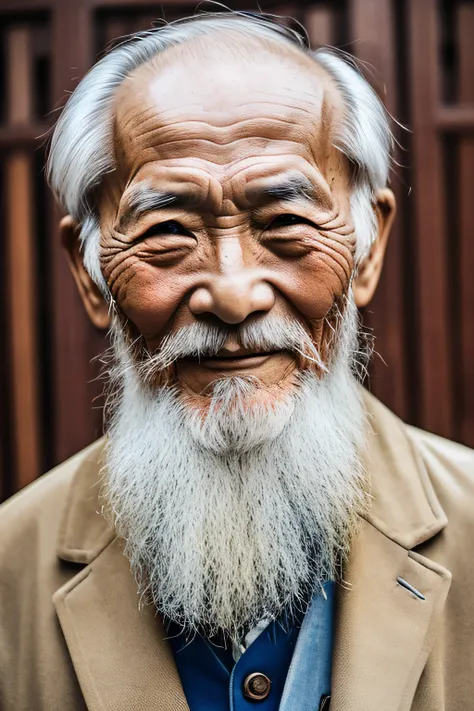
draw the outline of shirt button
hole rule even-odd
[[[252,673],[245,678],[243,685],[243,695],[250,700],[257,701],[261,701],[267,698],[271,689],[271,682],[269,678],[262,673]]]

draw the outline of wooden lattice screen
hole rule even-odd
[[[392,181],[400,207],[383,277],[376,298],[364,315],[365,323],[375,331],[379,356],[374,359],[369,387],[398,414],[412,423],[474,446],[474,213],[472,207],[474,180],[474,2],[426,0],[354,0],[308,3],[284,3],[259,1],[263,10],[295,17],[307,26],[313,44],[337,44],[374,67],[373,82],[384,95],[389,111],[414,132],[395,131],[404,149],[398,152],[399,167]],[[105,338],[88,324],[61,251],[56,225],[59,217],[44,183],[45,137],[63,100],[105,46],[126,33],[148,28],[159,17],[170,19],[193,12],[195,5],[182,0],[164,3],[124,0],[0,0],[1,53],[0,60],[0,145],[2,238],[0,249],[1,328],[0,357],[0,498],[6,497],[98,436],[101,430],[100,390],[93,357],[105,347]],[[231,3],[234,8],[256,11],[258,3]]]

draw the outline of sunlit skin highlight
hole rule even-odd
[[[198,57],[181,46],[135,71],[118,91],[116,102],[116,149],[118,168],[105,182],[101,204],[101,265],[108,286],[133,338],[142,337],[148,353],[155,352],[167,333],[200,320],[234,326],[271,313],[300,320],[326,360],[337,308],[341,308],[349,287],[354,265],[355,237],[350,212],[350,174],[345,159],[332,144],[334,124],[340,120],[340,100],[330,79],[308,59],[290,50],[285,54],[265,53],[252,65],[220,51],[218,64],[212,56]],[[177,361],[174,372],[180,386],[188,393],[201,393],[217,378],[239,374],[257,376],[268,388],[289,386],[298,363],[293,353],[246,353],[230,340],[217,359]],[[131,199],[140,188],[177,196],[175,201],[129,220]],[[277,189],[293,182],[310,185],[312,194],[286,195]]]

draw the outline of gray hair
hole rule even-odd
[[[387,184],[393,140],[386,111],[376,94],[347,56],[331,48],[322,48],[311,52],[300,34],[267,18],[232,12],[219,12],[185,18],[152,30],[134,34],[107,54],[93,67],[79,84],[67,103],[57,123],[52,137],[47,169],[49,182],[61,206],[80,227],[80,237],[86,269],[107,297],[108,290],[100,268],[99,253],[100,232],[96,196],[105,175],[114,169],[113,130],[112,107],[116,90],[131,72],[167,49],[210,33],[238,35],[244,41],[250,37],[266,45],[270,42],[292,47],[313,58],[332,78],[342,97],[344,108],[344,118],[339,134],[334,139],[334,145],[346,156],[353,168],[351,204],[356,236],[356,263],[360,263],[369,252],[376,235],[375,194]]]

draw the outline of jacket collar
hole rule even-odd
[[[438,533],[446,524],[446,517],[437,499],[424,465],[403,424],[367,393],[364,397],[372,424],[369,467],[372,483],[373,506],[353,545],[349,562],[344,572],[345,586],[341,587],[337,608],[333,670],[331,711],[352,711],[357,708],[366,711],[404,711],[409,709],[420,677],[434,642],[434,635],[450,584],[450,572],[412,550]],[[149,606],[139,610],[136,586],[120,542],[99,511],[100,462],[105,442],[99,441],[87,450],[79,463],[62,519],[58,543],[58,557],[82,565],[77,575],[55,593],[53,599],[79,682],[89,711],[118,711],[133,708],[140,710],[158,706],[165,711],[185,711],[188,707],[161,623]],[[397,582],[401,577],[424,596],[422,601]]]
[[[101,476],[102,463],[105,445],[105,438],[101,438],[77,455],[80,460],[69,491],[60,523],[57,542],[57,554],[60,559],[70,562],[84,564],[90,564],[115,536],[113,528],[102,515],[102,506],[100,500]]]
[[[367,466],[371,482],[371,509],[367,519],[378,530],[392,540],[407,549],[411,549],[427,541],[441,531],[447,524],[447,519],[434,490],[424,463],[409,434],[410,429],[379,401],[364,390],[363,396],[372,430],[369,437],[368,458]]]
[[[96,558],[53,595],[53,601],[88,711],[146,711],[157,708],[161,711],[189,711],[164,628],[150,605],[140,607],[136,585],[120,542],[116,537],[100,552]]]
[[[163,626],[150,605],[140,606],[135,581],[131,573],[128,561],[123,553],[123,546],[112,527],[102,515],[100,498],[102,461],[106,442],[104,437],[82,452],[63,513],[58,535],[57,554],[60,559],[80,565],[77,574],[53,594],[53,601],[88,711],[127,711],[132,708],[141,711],[159,707],[161,711],[189,711]]]

